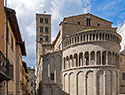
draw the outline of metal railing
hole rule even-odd
[[[8,59],[3,55],[1,51],[0,52],[0,75],[4,76],[0,78],[0,80],[9,80],[13,79],[13,65],[9,63]]]

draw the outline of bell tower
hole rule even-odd
[[[43,54],[42,48],[42,44],[43,45],[51,44],[51,15],[47,14],[36,14],[36,64],[38,64],[40,56],[41,55]]]

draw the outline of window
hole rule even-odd
[[[13,51],[13,37],[11,35],[11,47]]]
[[[86,25],[89,26],[90,26],[90,18],[87,18],[86,21]]]
[[[48,36],[45,36],[45,41],[48,41]]]
[[[41,35],[40,37],[40,41],[43,41],[43,36]]]
[[[51,73],[51,80],[54,80],[54,73]]]
[[[100,26],[100,24],[97,24],[97,26]]]
[[[125,80],[125,73],[122,73],[122,79]]]
[[[48,18],[45,18],[45,24],[48,24]]]
[[[43,27],[40,27],[40,32],[43,32]]]
[[[33,94],[33,91],[31,91],[31,94]]]
[[[40,23],[43,23],[43,18],[40,18]]]
[[[80,24],[80,22],[76,22],[78,23],[79,26]]]
[[[31,86],[33,86],[33,83],[31,83]]]
[[[45,32],[48,33],[48,27],[45,27]]]

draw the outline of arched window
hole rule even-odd
[[[74,66],[78,66],[78,57],[76,53],[74,55]]]
[[[69,68],[69,59],[67,55],[66,60],[66,68]]]
[[[102,54],[102,65],[106,65],[106,51],[103,51]]]
[[[93,34],[93,40],[95,40],[95,34]]]
[[[115,65],[115,53],[113,51],[112,56],[112,65]]]
[[[97,59],[96,62],[97,60],[96,64],[98,65],[101,65],[101,52],[99,51],[97,51],[96,57],[97,55]]]
[[[83,52],[79,53],[79,66],[82,66],[83,64],[83,53],[81,53]]]
[[[111,56],[111,52],[108,52],[108,65],[111,65],[111,59],[112,61]]]
[[[85,56],[85,61],[86,65],[89,65],[89,52],[85,52],[84,58]]]
[[[64,56],[64,69],[66,69],[66,61]]]
[[[82,36],[80,36],[81,40],[79,41],[82,41]]]
[[[75,38],[75,44],[76,42],[76,36]]]
[[[76,38],[78,39],[77,42],[79,42],[79,36]]]
[[[83,41],[85,41],[85,35],[83,35]]]
[[[102,39],[104,40],[104,32],[102,35]]]
[[[96,34],[96,40],[98,40],[98,34]]]
[[[90,42],[91,40],[91,33],[90,35]]]
[[[99,40],[101,40],[101,32],[99,35]]]
[[[91,57],[90,62],[91,60],[90,65],[94,65],[95,63],[95,52],[93,51],[90,53]]]
[[[73,67],[73,58],[71,54],[70,57],[70,68]]]
[[[71,38],[70,40],[70,46],[71,44]]]
[[[105,40],[108,40],[108,37],[106,33],[105,38]]]

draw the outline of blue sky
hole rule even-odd
[[[125,0],[8,0],[8,7],[15,9],[19,25],[23,40],[25,40],[26,43],[27,57],[22,58],[27,62],[28,66],[36,66],[36,62],[35,58],[36,54],[36,42],[35,44],[36,38],[36,17],[36,13],[42,13],[45,11],[47,13],[52,15],[52,40],[54,40],[59,30],[59,23],[64,19],[62,18],[67,17],[69,16],[83,14],[87,12],[87,4],[91,5],[90,6],[90,13],[110,21],[113,22],[113,26],[120,28],[125,21]]]

